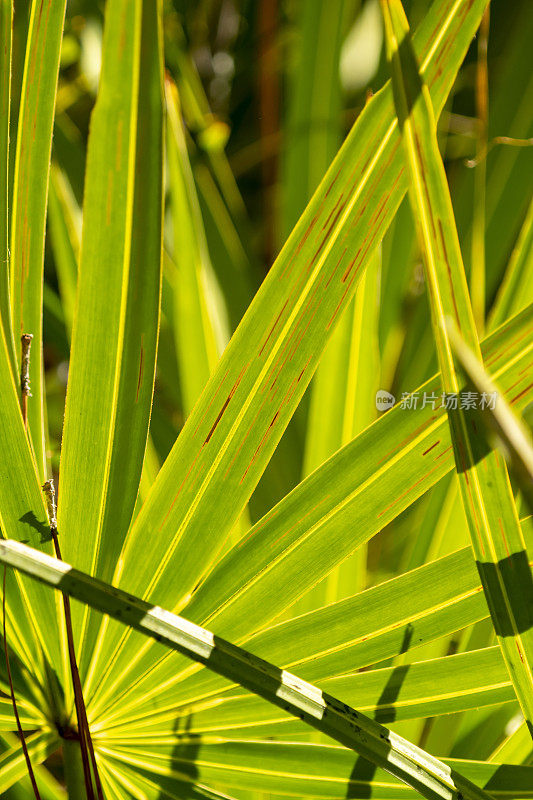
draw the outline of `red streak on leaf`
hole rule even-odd
[[[522,382],[523,378],[521,377],[511,385],[507,387],[507,392],[509,392]]]
[[[262,355],[263,351],[267,344],[283,313],[288,303],[288,299],[287,299],[275,320],[264,342],[259,351],[259,355]]]
[[[226,409],[236,390],[239,385],[246,370],[248,365],[245,365],[238,377],[225,401],[214,422],[203,444],[206,445],[210,440]]]
[[[511,403],[514,403],[523,396],[528,393],[529,390],[533,387],[533,383],[531,383],[523,389],[520,393],[513,398],[512,397]]]
[[[372,219],[374,223],[378,220],[382,213],[386,208],[387,203],[390,197],[390,193],[387,193],[375,213],[373,214]]]
[[[312,314],[308,316],[311,305],[320,286],[322,279],[320,279],[315,286],[309,297],[305,306],[300,315],[297,323],[290,336],[285,343],[271,371],[270,377],[274,376],[269,388],[271,392],[275,387],[279,377],[283,370],[286,363],[291,360],[294,354],[317,310],[321,301],[316,305]],[[298,330],[302,322],[302,321],[308,317],[307,326],[297,339]],[[292,345],[292,351],[288,351]]]
[[[328,224],[331,218],[337,209],[338,206],[342,199],[343,195],[343,193],[341,193],[335,205],[330,212],[326,220],[322,226],[322,230],[326,229],[325,228]]]
[[[428,41],[435,41],[437,34],[441,29],[448,12],[447,8],[445,6],[444,12],[439,18],[437,22],[435,23],[435,27]]]
[[[382,516],[411,491],[422,482],[428,478],[433,472],[439,468],[439,465],[436,465],[430,470],[421,477],[399,495],[384,509],[378,514],[378,519]]]
[[[453,450],[453,445],[451,445],[447,447],[434,459],[437,460],[441,458],[444,455],[448,453]]]
[[[528,343],[533,335],[533,326],[531,326],[517,336],[508,343],[504,350],[498,349],[496,340],[493,351],[491,350],[491,355],[484,358],[484,363],[486,367],[493,362],[499,360],[506,355],[508,351],[512,349],[519,342],[527,337]]]
[[[329,238],[332,231],[337,221],[345,206],[347,201],[345,201],[340,207],[337,211],[325,234],[310,263],[309,268],[311,268],[315,262],[319,254],[323,248]]]
[[[392,455],[402,450],[412,439],[416,437],[437,418],[438,415],[432,415],[416,428],[406,437],[385,454],[376,464],[376,468],[389,458]]]
[[[359,263],[356,269],[353,273],[349,281],[346,286],[344,293],[340,299],[334,312],[327,323],[326,330],[329,330],[338,313],[342,306],[354,280],[357,275],[360,266],[366,253],[366,249],[362,257],[359,259]],[[352,267],[352,263],[349,268],[350,270]],[[345,279],[343,276],[343,282]]]
[[[424,456],[428,453],[441,442],[438,440],[421,454]]]
[[[286,394],[273,417],[268,427],[264,433],[240,481],[241,485],[244,480],[249,470],[253,464],[269,435],[284,405],[290,401],[297,387],[298,383],[309,363],[311,357],[310,356],[299,376],[292,381]]]
[[[279,414],[279,408],[271,421],[267,429],[264,433],[245,471],[240,480],[240,484],[242,484],[246,477],[250,469],[255,461],[267,438],[270,435],[272,427],[274,424]]]
[[[326,289],[334,276],[339,265],[343,259],[347,251],[347,248],[345,248],[342,253],[336,264],[334,269],[330,275],[325,285]]]
[[[260,415],[266,402],[267,402],[267,398],[265,397],[261,405],[255,415],[245,434],[242,439],[240,444],[235,453],[224,475],[224,479],[226,479],[228,475],[243,447],[254,426],[257,419]]]
[[[195,436],[200,426],[204,420],[220,389],[222,385],[226,379],[229,371],[227,370],[223,377],[212,396],[210,400],[195,429],[194,434]]]
[[[447,271],[450,287],[450,291],[454,307],[457,322],[459,323],[460,319],[455,296],[453,281],[451,273],[450,264],[446,247],[444,234],[441,220],[438,218],[439,233],[443,249],[444,258],[445,260]]]
[[[289,259],[285,267],[280,275],[280,280],[284,278],[295,257],[299,254],[301,250],[308,238],[312,230],[316,223],[319,216],[320,209],[315,215],[306,230],[303,236],[298,245]]]
[[[239,542],[237,545],[238,550],[250,539],[262,530],[274,517],[279,512],[274,509],[273,511],[264,517],[254,526],[251,529]]]
[[[353,194],[354,189],[360,180],[360,175],[364,174],[371,160],[372,156],[370,155],[366,160],[362,168],[357,164],[355,165],[350,174],[346,183],[348,184],[353,183],[350,190],[350,194]],[[358,175],[357,180],[352,183],[354,177],[356,174]]]
[[[325,194],[326,199],[332,189],[337,180],[338,177],[341,171],[340,167],[336,174],[328,188]]]
[[[310,313],[305,327],[296,340],[289,355],[288,361],[291,361],[294,356],[308,329],[321,304],[322,300],[320,296],[314,307],[312,313]],[[318,283],[316,289],[318,289],[320,282]],[[307,304],[310,305],[311,301]]]
[[[346,280],[350,273],[361,251],[360,247],[356,255],[351,261],[348,266],[342,278],[342,282],[346,282]]]

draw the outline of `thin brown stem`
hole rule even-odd
[[[81,682],[75,654],[70,601],[69,597],[63,593],[63,599],[69,658],[74,691],[74,695],[78,722],[78,726],[84,771],[88,768],[89,777],[88,788],[88,800],[92,800],[94,796],[90,774],[89,758],[92,765],[97,792],[98,800],[104,800],[103,791],[100,780],[91,736],[88,721]],[[51,527],[51,531],[56,557],[62,561],[62,556],[56,527]]]
[[[21,359],[20,387],[21,395],[21,410],[24,423],[26,430],[28,425],[27,418],[28,397],[31,397],[30,384],[30,351],[33,335],[26,333],[21,336],[21,344],[22,348]]]
[[[3,577],[3,596],[2,600],[3,620],[3,633],[5,657],[8,682],[10,690],[11,699],[18,732],[26,762],[29,777],[35,796],[36,800],[41,800],[41,798],[37,785],[25,739],[20,720],[15,695],[10,664],[7,640],[6,611],[6,566],[4,566]]]
[[[98,800],[104,800],[103,790],[100,779],[87,716],[82,686],[76,659],[74,642],[70,598],[63,593],[63,601],[68,652],[73,686],[83,770],[87,793],[87,800],[95,800],[91,768],[94,776]],[[53,480],[47,480],[43,486],[45,494],[52,538],[56,557],[62,561],[62,555],[58,537],[55,498],[55,489]]]

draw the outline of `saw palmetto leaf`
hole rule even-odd
[[[13,378],[8,341],[2,325],[0,325],[0,391],[3,407],[0,417],[0,458],[2,465],[0,472],[0,523],[3,537],[13,537],[52,552],[46,512],[34,460],[26,434],[19,404],[18,391]],[[7,583],[6,598],[8,625],[8,642],[25,664],[32,665],[37,675],[42,671],[41,652],[51,663],[60,664],[59,651],[59,632],[56,604],[41,594],[37,595],[31,585],[9,579]]]
[[[24,729],[35,730],[39,728],[43,724],[43,720],[42,716],[37,709],[27,706],[25,702],[18,700],[17,704],[21,723]],[[11,699],[0,697],[0,730],[9,731],[13,730],[13,711]]]
[[[67,335],[71,335],[75,304],[79,255],[79,232],[80,212],[67,177],[57,164],[52,164],[50,178],[49,209],[48,208],[50,237],[54,253],[54,257]]]
[[[66,800],[67,794],[65,789],[46,767],[40,764],[35,764],[34,771],[38,782],[39,790],[42,800]],[[13,782],[9,790],[5,793],[8,798],[12,797],[16,800],[34,800],[35,795],[28,776],[23,774],[17,781],[16,776],[16,768],[14,764],[10,768],[10,778]],[[4,748],[4,753],[20,746],[15,736],[8,734],[0,734],[0,750]],[[33,752],[33,756],[39,760],[43,755],[47,756],[47,751],[42,749],[38,743]],[[57,738],[55,744],[57,745]]]
[[[20,741],[15,737],[10,737],[10,746],[0,754],[0,793],[4,793],[27,774],[27,765],[20,746]],[[26,737],[29,756],[33,764],[37,765],[43,762],[50,753],[57,749],[58,743],[57,733],[49,732],[39,732]]]
[[[122,584],[132,591],[152,596],[163,605],[183,609],[200,578],[207,572],[258,481],[312,375],[313,369],[343,307],[350,301],[367,260],[386,229],[406,189],[398,127],[394,115],[391,91],[389,84],[368,103],[262,285],[166,461],[130,531],[121,562]],[[485,4],[478,0],[465,7],[449,0],[438,0],[424,20],[417,43],[423,53],[425,74],[433,88],[435,105],[440,109]],[[436,22],[443,23],[443,36],[429,44]],[[135,556],[149,536],[152,544],[143,560]],[[438,66],[445,52],[447,69]]]
[[[296,222],[333,159],[341,141],[341,85],[339,68],[342,42],[355,4],[344,0],[335,0],[335,5],[326,7],[320,2],[307,2],[301,6],[295,49],[295,62],[289,95],[289,107],[284,135],[282,196],[280,228],[287,234]],[[354,297],[345,310],[322,355],[312,382],[309,415],[306,431],[303,476],[308,475],[368,424],[376,415],[374,397],[379,385],[379,349],[377,335],[380,254],[378,249],[371,259]],[[318,602],[321,594],[331,601],[356,589],[365,581],[365,548],[360,548],[356,556],[329,576],[322,586],[305,598],[302,605],[309,607]]]
[[[18,568],[7,569],[7,646],[15,696],[42,800],[79,800],[86,795],[87,764],[76,722],[60,591],[72,591],[75,643],[87,716],[105,800],[248,800],[351,797],[531,800],[531,735],[517,699],[529,714],[526,658],[531,581],[533,517],[515,514],[503,459],[483,425],[492,413],[489,388],[507,403],[500,432],[520,459],[527,498],[531,455],[526,433],[517,441],[517,422],[531,411],[532,340],[530,148],[490,143],[502,134],[527,142],[533,131],[533,79],[527,78],[533,17],[527,0],[515,0],[513,16],[494,0],[488,29],[488,0],[438,0],[407,5],[416,30],[412,51],[400,0],[384,0],[388,40],[397,35],[394,82],[389,84],[379,0],[260,4],[246,4],[112,0],[65,4],[63,0],[0,0],[0,549]],[[35,796],[15,731],[6,658],[0,658],[0,793],[8,800],[31,800]],[[20,314],[39,326],[30,365],[47,384],[35,379],[28,438],[19,387]],[[44,467],[60,484],[59,539],[68,564],[53,559],[41,484]],[[499,522],[512,545],[507,554],[498,529],[484,532],[473,559],[467,515],[458,498],[460,482],[476,491],[473,512]],[[485,397],[486,413],[465,411],[450,430],[448,393],[473,389]],[[478,347],[454,224],[474,264],[466,264],[478,317],[489,333]],[[373,94],[343,69],[355,52],[374,67]],[[254,113],[280,89],[279,135]],[[261,255],[265,232],[287,239],[272,268]],[[490,116],[473,90],[476,60],[490,93]],[[454,223],[436,142],[435,123],[446,103],[438,131],[454,204]],[[434,246],[427,282],[419,258]],[[385,413],[376,390],[394,394]],[[402,116],[400,88],[410,99]],[[434,327],[424,285],[430,285]],[[261,82],[249,66],[257,56]]]
[[[188,417],[217,364],[219,353],[206,299],[211,268],[201,214],[188,155],[177,88],[168,76],[166,82],[166,102],[168,117],[168,154],[174,242],[174,259],[177,268],[174,283],[175,306],[174,326],[184,412]]]
[[[85,189],[84,212],[77,299],[74,323],[61,457],[61,476],[58,507],[58,526],[65,555],[92,572],[110,576],[128,528],[138,490],[152,399],[158,330],[161,272],[162,216],[162,65],[160,45],[160,4],[151,2],[112,0],[107,4],[102,71],[97,102],[92,116]],[[89,646],[80,666],[91,657]],[[78,633],[83,639],[87,617]]]
[[[322,691],[342,699],[382,725],[485,708],[515,701],[514,691],[498,646],[465,653],[403,664],[393,667],[367,670],[338,677],[323,678],[318,682]],[[172,743],[176,714],[189,714],[188,734],[193,737],[225,736],[242,739],[271,737],[289,740],[304,735],[302,724],[279,709],[265,704],[263,699],[246,694],[238,687],[230,691],[208,692],[208,675],[204,677],[205,694],[196,700],[188,698],[177,712],[176,706],[162,708],[148,716],[139,713],[128,718],[125,713],[120,723],[110,716],[103,724],[102,741],[118,744],[125,739],[141,746],[156,742],[158,735]],[[434,675],[439,673],[439,683],[435,685]],[[131,735],[132,728],[137,728],[137,734]]]
[[[158,759],[154,765],[148,762],[145,752],[137,748],[117,745],[105,748],[105,756],[119,771],[126,770],[133,783],[151,773],[170,788],[176,785],[188,768],[186,748],[196,747],[198,763],[194,779],[224,786],[227,793],[234,791],[240,799],[246,790],[267,790],[270,798],[305,797],[335,800],[372,798],[376,800],[416,800],[421,796],[408,786],[401,784],[382,770],[376,769],[344,748],[321,744],[314,744],[256,741],[241,742],[222,739],[216,742],[198,743],[184,743],[182,752],[177,753],[168,766],[164,758]],[[484,787],[494,800],[533,797],[533,790],[530,785],[533,767],[517,767],[512,763],[485,764],[481,762],[445,760],[448,765],[460,770],[479,786]]]
[[[489,322],[494,326],[500,324],[504,319],[528,304],[532,300],[533,284],[533,198],[532,198],[518,238],[514,248],[503,280],[489,318]]]
[[[125,623],[249,690],[355,751],[413,788],[430,800],[445,798],[449,800],[490,800],[488,795],[454,770],[406,740],[332,696],[326,694],[316,687],[190,622],[89,576],[60,561],[13,541],[2,541],[0,545],[0,561],[103,612],[110,614]]]
[[[298,672],[304,678],[315,682],[346,674],[406,653],[440,637],[474,624],[490,616],[470,550],[466,548],[436,561],[346,599],[267,628],[244,640],[246,647],[268,660]],[[178,710],[196,707],[195,720],[200,725],[199,714],[204,716],[211,732],[221,723],[209,719],[230,692],[230,716],[236,693],[218,677],[197,666],[186,668],[172,680],[170,676],[177,667],[175,658],[162,676],[160,671],[149,672],[137,684],[137,693],[120,694],[120,707],[109,706],[101,715],[103,728],[129,732],[135,724],[156,726],[162,715],[172,720]],[[522,522],[529,541],[531,537],[531,518]],[[239,724],[249,728],[251,716],[240,716]],[[292,642],[287,656],[287,641]]]
[[[466,344],[461,335],[453,325],[448,325],[448,332],[454,353],[465,374],[480,396],[484,396],[489,399],[481,418],[489,429],[496,433],[510,461],[522,492],[531,510],[533,510],[533,443],[529,432],[523,422],[518,418],[486,372],[482,364]]]
[[[342,92],[339,69],[342,42],[355,7],[353,0],[336,0],[326,7],[318,0],[311,0],[299,8],[296,36],[293,44],[292,65],[288,95],[289,107],[284,138],[280,220],[283,241],[287,238],[336,154],[342,139]]]
[[[17,361],[16,357],[11,318],[11,308],[9,286],[10,281],[9,266],[9,214],[8,204],[9,186],[9,137],[11,86],[11,57],[12,43],[13,5],[11,0],[2,0],[0,7],[0,110],[1,117],[0,128],[0,314],[7,336],[12,367],[15,375]]]
[[[446,323],[447,316],[452,319],[477,357],[481,357],[466,281],[446,177],[438,147],[433,106],[426,84],[420,74],[410,38],[408,26],[400,0],[382,0],[387,45],[392,72],[395,100],[410,177],[409,193],[425,263],[434,332],[441,371],[443,391],[456,397],[461,389],[454,363]],[[460,401],[456,410],[450,405],[449,418],[457,470],[474,551],[498,639],[525,716],[533,727],[533,581],[505,463],[494,451],[487,451],[485,441],[476,428],[476,415],[465,411]],[[516,575],[520,575],[520,591],[516,592]]]
[[[524,719],[499,745],[491,755],[489,761],[496,763],[500,763],[508,761],[514,764],[527,764],[530,760],[533,748],[532,749],[531,738],[527,724]]]
[[[434,398],[432,402],[407,410],[398,404],[308,478],[252,527],[249,533],[219,561],[205,581],[198,587],[187,607],[187,615],[198,623],[208,625],[239,642],[270,622],[356,549],[396,517],[454,467],[452,446],[445,410],[437,405],[440,394],[439,378],[434,378],[414,394]],[[93,700],[98,708],[112,700],[121,685],[121,704],[125,695],[132,695],[132,702],[143,703],[153,687],[174,680],[178,672],[174,663],[159,666],[154,660],[151,641],[144,644],[133,636],[133,642],[120,653],[108,651],[103,661],[108,680],[101,682]],[[484,355],[492,373],[504,390],[512,386],[513,407],[523,408],[532,396],[528,375],[533,345],[530,337],[532,306],[492,335],[484,345]],[[138,694],[137,682],[141,676],[151,684]]]
[[[66,0],[51,3],[44,0],[32,0],[19,113],[18,118],[11,230],[10,286],[13,332],[16,345],[20,342],[20,336],[25,333],[33,335],[33,355],[30,365],[30,381],[33,398],[28,407],[28,422],[39,475],[42,481],[46,476],[47,466],[45,448],[43,372],[42,349],[42,294],[44,255],[44,241],[50,157],[56,93]]]

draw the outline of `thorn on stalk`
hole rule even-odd
[[[30,388],[30,378],[29,374],[30,362],[30,352],[33,335],[25,332],[21,337],[21,344],[22,348],[21,359],[20,389],[21,393],[21,407],[24,424],[27,430],[27,398],[32,396]]]

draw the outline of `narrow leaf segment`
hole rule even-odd
[[[154,381],[160,306],[163,186],[163,102],[161,36],[161,4],[145,0],[111,0],[106,5],[101,74],[98,97],[91,120],[86,173],[77,303],[74,318],[60,467],[58,521],[65,557],[105,579],[111,576],[129,526],[137,495],[148,431]],[[93,630],[87,610],[73,608],[74,629],[82,642]],[[80,674],[85,675],[95,641],[88,638],[80,651]]]
[[[480,432],[478,414],[452,402],[460,387],[447,326],[447,318],[451,319],[476,357],[482,359],[472,311],[446,176],[438,147],[434,111],[428,89],[422,78],[411,42],[408,24],[400,0],[381,0],[388,53],[392,72],[394,97],[410,179],[409,194],[425,264],[433,324],[444,391],[451,396],[448,411],[457,472],[474,552],[495,630],[521,707],[533,734],[533,580],[505,464],[495,451],[488,450],[485,438]]]
[[[111,616],[249,690],[355,751],[418,791],[422,797],[432,800],[490,800],[488,795],[454,770],[418,747],[313,685],[194,624],[157,606],[150,604],[17,542],[9,541],[0,542],[0,561]]]
[[[57,84],[66,0],[33,0],[31,7],[18,122],[14,177],[11,237],[10,286],[13,332],[16,342],[24,331],[34,335],[34,354],[30,368],[34,399],[28,410],[28,425],[40,478],[44,479],[46,464],[43,388],[42,327],[44,244],[51,147]]]
[[[448,332],[455,355],[469,381],[481,396],[489,399],[484,413],[481,418],[488,428],[496,432],[512,465],[521,490],[531,513],[533,513],[533,444],[528,430],[513,410],[485,370],[482,362],[478,360],[452,324],[448,324]]]

